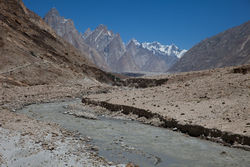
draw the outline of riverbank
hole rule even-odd
[[[196,137],[200,137],[225,144],[225,145],[237,147],[249,150],[250,142],[250,75],[249,71],[241,72],[235,67],[224,68],[204,71],[185,73],[173,75],[158,76],[155,78],[168,78],[168,82],[160,86],[145,88],[123,88],[119,87],[109,92],[96,95],[83,96],[83,102],[87,104],[91,104],[104,107],[112,111],[120,111],[124,114],[134,114],[136,119],[145,122],[152,122],[151,119],[154,119],[153,124],[162,127],[167,127]]]

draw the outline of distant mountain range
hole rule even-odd
[[[248,22],[225,31],[202,41],[193,47],[174,65],[167,71],[172,72],[177,72],[194,71],[207,69],[223,67],[228,66],[232,66],[246,64],[250,64],[250,20]]]
[[[133,39],[126,45],[124,43],[121,38],[119,34],[115,34],[104,25],[100,25],[94,30],[87,29],[84,34],[79,33],[76,29],[72,20],[61,17],[56,9],[54,7],[45,15],[44,20],[48,25],[52,27],[57,34],[73,45],[78,49],[83,52],[89,54],[88,57],[92,62],[102,69],[107,71],[120,72],[136,72],[140,71],[151,72],[164,72],[168,70],[171,66],[177,62],[180,57],[182,57],[187,50],[182,50],[173,44],[171,45],[163,45],[158,42],[147,43],[145,42],[140,44],[137,40]]]
[[[107,71],[118,72],[180,72],[201,70],[229,66],[245,64],[250,63],[250,21],[241,25],[230,29],[210,38],[203,40],[188,51],[184,49],[183,50],[174,45],[163,45],[158,42],[147,42],[141,43],[134,39],[130,40],[126,45],[122,40],[119,34],[115,34],[104,25],[99,25],[95,30],[88,29],[82,34],[77,31],[72,20],[60,16],[58,11],[54,8],[48,12],[44,18],[45,22],[54,29],[56,33],[84,53],[87,53],[88,60],[90,60],[100,68]]]

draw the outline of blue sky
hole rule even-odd
[[[120,33],[123,40],[127,42],[132,38],[134,38],[141,42],[148,41],[158,41],[163,44],[170,44],[174,43],[182,49],[189,49],[202,40],[217,34],[227,29],[241,24],[250,20],[250,0],[23,0],[27,7],[42,17],[53,7],[57,8],[61,16],[67,18],[71,18],[74,22],[76,27],[80,32],[84,32],[88,27],[92,29],[96,28],[100,24],[104,24],[111,30],[116,33]]]

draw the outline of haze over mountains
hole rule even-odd
[[[115,34],[104,25],[100,25],[94,30],[87,29],[84,34],[79,33],[74,26],[73,21],[60,16],[58,11],[53,7],[46,15],[44,18],[45,22],[53,28],[58,35],[62,37],[67,41],[74,45],[78,49],[89,54],[88,58],[99,67],[103,69],[108,71],[119,72],[135,72],[139,71],[150,72],[164,72],[168,70],[187,50],[182,50],[173,44],[171,45],[162,45],[158,42],[146,43],[140,43],[133,38],[126,46],[121,38],[119,34]]]

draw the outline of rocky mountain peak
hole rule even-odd
[[[46,15],[50,15],[50,16],[57,16],[60,17],[59,11],[54,7],[50,9],[50,11]],[[45,16],[46,17],[46,16]],[[47,17],[48,17],[48,16]]]
[[[83,36],[82,34],[83,39],[86,39],[92,32],[90,28],[89,28],[84,32]]]
[[[130,45],[136,45],[140,46],[141,44],[134,38],[133,38],[128,42],[127,46]]]
[[[99,24],[101,25],[98,25],[96,29],[97,31],[101,31],[102,30],[107,31],[107,26],[103,25],[104,24]]]
[[[134,38],[130,40],[126,47],[119,33],[113,33],[113,31],[109,30],[108,27],[102,24],[98,25],[93,31],[89,28],[85,31],[83,35],[76,30],[74,26],[73,21],[60,16],[58,11],[53,7],[44,18],[47,23],[55,30],[57,34],[61,36],[82,51],[89,53],[89,56],[92,61],[100,67],[100,63],[103,66],[108,66],[111,70],[115,72],[132,71],[136,70],[140,71],[159,72],[163,72],[167,70],[171,65],[177,61],[181,53],[183,54],[186,51],[180,49],[174,45],[163,45],[158,42],[148,42],[140,43]],[[93,50],[90,52],[91,48]],[[93,56],[97,54],[98,56]]]

